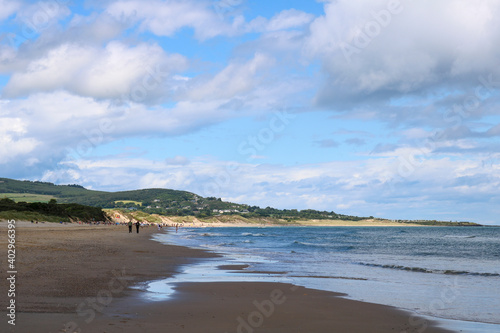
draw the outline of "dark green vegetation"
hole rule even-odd
[[[195,216],[199,218],[207,218],[212,216],[229,215],[236,215],[248,218],[266,218],[281,219],[291,223],[299,219],[360,221],[374,218],[372,217],[361,217],[339,214],[334,212],[310,210],[282,210],[269,207],[264,208],[222,201],[220,198],[210,197],[205,198],[190,192],[165,189],[150,189],[115,192],[109,192],[89,190],[79,185],[56,185],[47,182],[31,181],[21,181],[4,178],[0,178],[0,198],[9,198],[19,202],[23,201],[32,202],[36,201],[47,202],[51,199],[55,199],[61,203],[75,203],[88,206],[103,208],[116,208],[127,209],[131,211],[140,211],[150,214],[155,214],[171,216]],[[427,225],[478,225],[473,223],[465,222],[455,223],[439,221],[396,221],[402,223],[409,223]]]
[[[88,221],[106,221],[107,217],[101,208],[86,206],[72,203],[70,204],[57,204],[56,199],[51,199],[48,203],[36,202],[29,203],[25,202],[16,202],[8,198],[0,199],[0,218],[6,219],[27,220],[32,220],[53,222]]]

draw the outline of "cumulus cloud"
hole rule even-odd
[[[169,0],[165,1],[155,0],[146,2],[134,0],[126,1],[114,1],[107,7],[107,11],[111,16],[125,20],[133,20],[140,23],[141,30],[150,31],[159,36],[171,36],[179,30],[185,27],[189,27],[194,29],[197,38],[202,39],[212,38],[218,35],[228,33],[231,29],[231,25],[229,25],[220,18],[213,9],[211,3],[207,1],[189,1]]]
[[[63,1],[43,1],[25,2],[19,3],[20,7],[18,11],[16,19],[17,20],[30,24],[34,27],[41,24],[50,24],[50,22],[46,22],[44,21],[54,20],[54,23],[62,18],[69,16],[71,12],[69,8],[70,3]]]
[[[91,45],[98,45],[118,37],[122,32],[128,28],[128,22],[124,22],[116,19],[106,13],[96,13],[94,12],[87,16],[76,14],[74,15],[68,25],[67,29],[61,31],[56,38],[63,42],[68,42],[77,40],[81,43],[85,43]]]
[[[15,62],[16,54],[15,50],[7,45],[3,44],[0,44],[0,73],[8,73],[12,71],[12,69],[10,65],[14,60]]]
[[[100,100],[68,93],[64,91],[32,94],[24,99],[2,100],[0,106],[0,138],[4,144],[0,161],[0,165],[6,173],[7,166],[16,166],[10,171],[21,170],[21,165],[31,165],[30,173],[36,174],[36,171],[63,160],[68,156],[73,158],[88,157],[100,146],[122,138],[146,136],[164,137],[184,134],[236,116],[234,112],[224,106],[225,101],[181,102],[170,108],[146,106],[140,103],[128,103],[124,105],[118,105],[109,100]],[[180,165],[189,163],[189,161],[178,157],[165,162]]]
[[[134,0],[125,0],[121,1],[115,1],[108,5],[107,12],[116,19],[139,22],[141,31],[149,31],[158,36],[172,36],[184,27],[193,28],[196,38],[204,40],[219,36],[235,36],[251,32],[270,32],[306,27],[314,19],[313,15],[294,9],[284,10],[269,19],[260,16],[248,22],[242,15],[221,15],[216,3],[210,1],[176,0],[170,0],[162,1],[158,0],[145,2]],[[233,17],[230,23],[228,17]]]
[[[478,4],[467,1],[447,1],[389,2],[381,0],[367,2],[359,0],[342,0],[325,2],[325,14],[315,20],[310,27],[310,35],[305,44],[305,55],[321,58],[328,78],[316,101],[318,105],[329,106],[337,110],[353,109],[354,105],[381,106],[393,106],[394,100],[406,96],[432,96],[432,100],[439,100],[439,90],[445,96],[453,90],[469,91],[479,85],[478,76],[493,73],[496,77],[500,76],[497,64],[500,47],[495,41],[500,38],[499,22],[495,19],[500,13],[500,4],[496,1],[482,1]]]
[[[32,157],[41,161],[45,159],[62,158],[72,146],[76,147],[79,140],[84,140],[87,131],[94,128],[99,128],[99,120],[106,116],[108,112],[106,105],[87,98],[73,96],[66,93],[55,93],[50,95],[44,94],[35,94],[26,99],[4,101],[2,105],[2,121],[16,124],[17,126],[7,130],[7,138],[15,128],[16,138],[20,141],[37,143],[28,150],[19,151],[20,162]]]
[[[11,161],[15,160],[20,156],[25,156],[33,151],[39,144],[35,138],[27,138],[23,136],[27,133],[26,123],[21,118],[15,117],[2,117],[0,120],[0,164],[6,164]]]
[[[159,96],[159,92],[164,93],[169,88],[164,86],[172,76],[172,74],[187,68],[187,59],[179,54],[166,54],[159,45],[142,43],[134,47],[130,47],[120,42],[109,42],[103,49],[72,43],[59,45],[45,54],[29,62],[25,70],[12,75],[3,92],[6,97],[14,97],[23,96],[38,92],[48,92],[56,90],[65,90],[79,95],[100,98],[123,98],[141,101]]]

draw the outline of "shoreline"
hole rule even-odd
[[[413,222],[397,222],[394,220],[374,218],[368,218],[355,221],[350,220],[328,219],[294,219],[292,222],[282,218],[263,217],[259,218],[252,218],[239,215],[222,215],[210,217],[200,218],[193,216],[166,216],[154,214],[138,217],[133,215],[133,213],[126,214],[119,210],[113,209],[105,209],[106,214],[108,215],[113,223],[127,223],[128,221],[137,222],[144,222],[153,224],[160,223],[170,226],[181,225],[192,227],[280,227],[284,226],[295,227],[320,226],[357,226],[362,227],[366,226],[389,227],[453,227],[457,226],[464,227],[483,226],[479,224],[473,225],[425,224]],[[437,221],[442,222],[449,223],[444,221]]]
[[[236,257],[230,252],[219,252],[219,250],[212,250],[197,246],[193,244],[178,243],[172,240],[167,243],[207,250],[224,256],[219,261],[215,269],[224,270],[231,275],[241,276],[254,274],[261,278],[266,275],[271,280],[284,281],[287,283],[318,291],[337,294],[344,299],[383,306],[404,311],[413,316],[420,318],[425,318],[431,322],[438,323],[439,327],[457,332],[477,333],[475,332],[494,333],[499,332],[500,327],[500,323],[486,321],[482,321],[475,319],[462,319],[420,312],[414,308],[405,306],[401,304],[398,305],[390,302],[383,302],[379,299],[366,299],[366,295],[360,297],[359,293],[356,297],[348,290],[339,291],[339,289],[324,288],[314,283],[312,284],[305,281],[296,281],[295,278],[341,279],[344,280],[368,280],[365,278],[354,278],[342,276],[327,276],[319,275],[315,276],[309,275],[305,276],[295,275],[288,275],[289,271],[276,271],[269,267],[263,270],[246,270],[253,266],[254,261],[250,258],[243,258]],[[196,283],[199,269],[189,269],[182,273],[189,280],[193,279]],[[164,281],[170,285],[177,283],[183,277],[174,277]],[[215,276],[216,281],[227,281],[227,275]],[[209,269],[213,269],[213,265],[203,265]],[[162,293],[161,288],[155,292]],[[156,286],[150,288],[155,291]]]
[[[496,227],[500,228],[500,225],[473,225],[469,226],[459,225],[430,225],[411,223],[394,222],[387,220],[366,220],[358,221],[336,220],[299,220],[293,223],[258,222],[249,222],[236,219],[225,221],[203,221],[191,216],[183,217],[171,217],[161,216],[161,222],[150,222],[146,220],[140,222],[155,228],[159,223],[164,227],[175,227],[177,224],[179,227],[200,228],[237,227],[245,228],[250,227],[263,228],[294,227],[298,228],[303,227],[403,227],[443,228],[452,227],[470,228],[479,227]],[[28,221],[16,221],[24,227],[36,226],[41,225],[56,227],[57,226],[84,226],[89,227],[97,225],[83,223],[81,224],[75,222],[65,222],[61,223],[55,222],[46,222],[32,223]],[[111,224],[115,224],[122,227],[128,223],[128,219],[123,218],[110,218]],[[0,225],[8,221],[4,219],[0,219]],[[134,223],[139,221],[135,219],[130,220]]]
[[[425,333],[451,332],[444,329],[433,327],[431,323],[408,312],[391,307],[345,299],[340,294],[299,287],[289,284],[266,282],[224,282],[180,283],[175,285],[175,293],[172,299],[167,301],[147,302],[139,298],[143,291],[131,287],[167,278],[179,272],[182,266],[207,258],[216,258],[216,254],[201,250],[172,245],[164,245],[150,238],[159,231],[152,227],[141,229],[139,234],[129,234],[124,226],[54,226],[45,224],[27,228],[21,227],[17,228],[18,266],[17,326],[9,327],[4,313],[0,326],[4,332],[68,332],[72,331],[89,332],[218,332],[253,331],[278,333],[297,330],[320,332],[416,332],[428,323]],[[7,283],[3,278],[0,287],[4,291]],[[0,228],[4,228],[7,223],[0,223]],[[0,244],[4,247],[5,239],[1,239]],[[5,301],[1,305],[4,310]]]

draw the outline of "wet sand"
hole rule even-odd
[[[16,326],[7,325],[6,307],[8,298],[0,297],[1,315],[0,332],[90,332],[94,333],[135,332],[300,332],[399,332],[425,332],[430,333],[447,332],[417,318],[406,312],[390,307],[344,299],[338,294],[278,283],[248,282],[228,282],[184,283],[178,284],[173,298],[167,301],[147,302],[141,295],[142,291],[134,288],[144,282],[168,277],[176,273],[181,265],[215,256],[214,254],[195,249],[161,244],[150,239],[157,231],[155,227],[142,228],[139,234],[129,234],[126,226],[94,226],[56,225],[46,224],[18,226],[16,230],[17,262]],[[0,245],[6,258],[6,222],[0,222]],[[0,284],[2,296],[6,294],[8,287],[6,279],[2,277]],[[6,275],[5,271],[2,258],[2,274]]]

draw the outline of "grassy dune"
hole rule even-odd
[[[130,211],[123,209],[106,209],[105,211],[111,219],[117,222],[123,222],[134,221],[154,223],[181,224],[189,226],[282,226],[417,226],[419,224],[395,222],[389,220],[379,219],[368,219],[357,221],[332,219],[320,220],[308,219],[291,220],[271,218],[249,218],[238,215],[223,215],[205,218],[197,218],[193,216],[160,216],[155,214],[151,215],[140,211]]]

